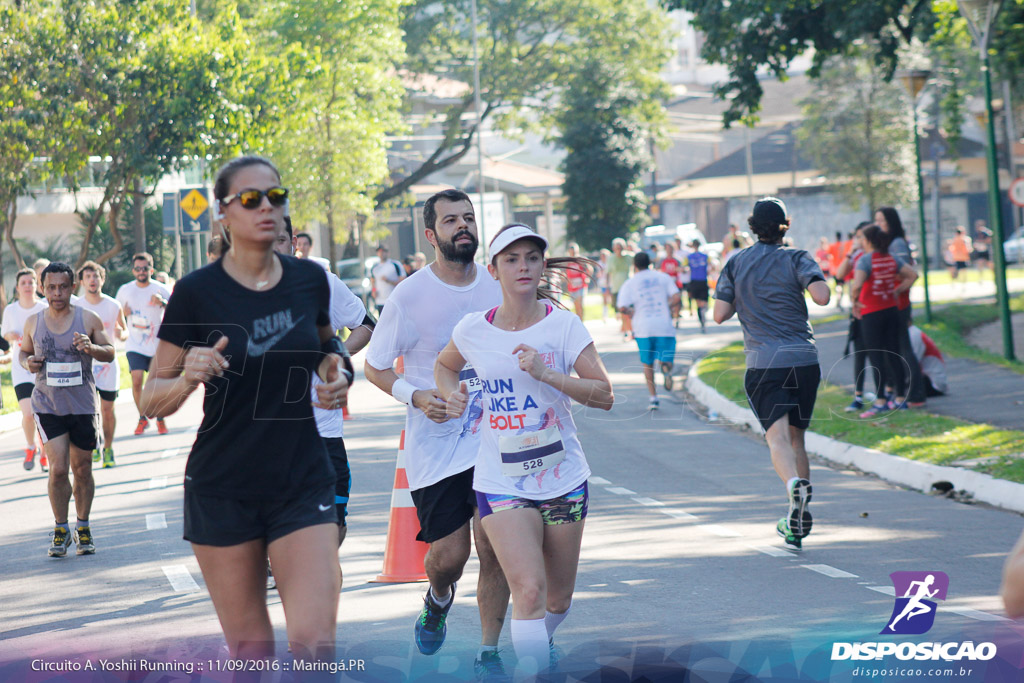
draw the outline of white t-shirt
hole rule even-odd
[[[378,305],[384,305],[393,292],[397,285],[388,282],[385,278],[396,278],[405,276],[405,271],[401,263],[392,259],[388,259],[377,264],[372,268],[371,273],[374,279],[376,292],[375,300]]]
[[[543,355],[545,366],[569,375],[578,357],[594,340],[574,313],[555,308],[541,321],[522,331],[505,331],[486,321],[485,313],[469,314],[456,327],[451,337],[461,353],[474,368],[483,385],[484,427],[474,473],[474,489],[485,493],[511,495],[536,500],[544,500],[564,495],[581,485],[591,473],[578,438],[571,412],[571,399],[563,393],[534,379],[521,368],[513,350],[520,344],[531,346]],[[558,457],[560,451],[565,457],[551,467],[540,467],[520,476],[511,473],[537,466],[542,458]]]
[[[405,380],[418,389],[434,389],[434,365],[440,351],[446,346],[457,323],[469,313],[489,310],[502,302],[500,285],[486,271],[484,267],[476,264],[477,275],[473,283],[463,287],[448,285],[435,275],[431,266],[419,270],[396,287],[376,326],[367,350],[366,363],[379,370],[391,368],[399,355],[404,357]],[[407,407],[405,450],[407,474],[411,491],[423,488],[473,467],[477,457],[482,411],[480,404],[480,387],[471,368],[467,366],[459,377],[468,383],[471,393],[470,406],[461,420],[449,420],[440,424],[433,422],[420,410],[412,406]]]
[[[133,352],[150,357],[154,356],[157,346],[157,336],[164,311],[163,307],[151,303],[151,297],[156,293],[166,300],[171,296],[171,291],[164,285],[152,279],[146,286],[139,287],[137,281],[133,280],[121,286],[117,292],[116,299],[125,312],[129,331],[129,336],[125,346],[126,352]]]
[[[117,300],[102,293],[100,303],[93,304],[83,295],[76,304],[85,309],[93,311],[100,317],[105,331],[111,342],[116,344],[117,337],[116,330],[116,324],[121,308]],[[97,389],[105,391],[117,391],[120,385],[119,366],[116,358],[110,362],[92,361],[92,370],[95,380]]]
[[[633,306],[632,326],[636,338],[665,337],[675,337],[675,332],[668,303],[669,298],[679,291],[671,277],[664,273],[648,269],[636,274],[625,283],[619,293],[617,303],[619,307]]]
[[[0,324],[0,335],[5,336],[13,332],[23,337],[25,324],[29,317],[48,308],[48,304],[45,299],[36,301],[32,307],[25,309],[16,299],[4,309],[2,320]],[[20,340],[11,342],[12,359],[11,370],[13,386],[24,383],[35,383],[35,374],[31,373],[22,366],[19,360],[21,345]]]
[[[364,305],[338,277],[331,273],[326,273],[330,286],[330,313],[332,329],[337,330],[344,328],[354,329],[363,323],[366,313]],[[344,417],[343,411],[322,409],[314,406],[314,413],[319,434],[323,437],[336,438],[343,437]],[[316,387],[323,383],[314,372],[311,395],[314,402],[316,401]]]

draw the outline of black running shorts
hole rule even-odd
[[[143,371],[148,371],[152,360],[152,356],[147,356],[137,352],[130,351],[125,353],[130,371],[142,370]]]
[[[336,474],[335,485],[335,505],[337,509],[338,520],[341,526],[346,526],[347,506],[349,500],[351,484],[351,475],[343,438],[339,437],[324,437],[323,439]]]
[[[685,284],[686,291],[692,299],[699,301],[707,301],[709,298],[709,288],[707,280],[696,280]]]
[[[98,389],[98,393],[101,399],[105,401],[112,402],[117,400],[118,394],[118,390],[109,391],[100,389]]]
[[[72,445],[84,451],[92,451],[97,448],[98,440],[98,434],[96,416],[83,414],[74,415],[60,415],[41,413],[37,413],[34,418],[41,437],[44,444],[53,439],[68,434]]]
[[[285,500],[236,499],[198,494],[186,488],[184,499],[184,539],[196,544],[224,547],[236,545],[263,538],[268,544],[295,531],[311,526],[328,523],[337,523],[337,515],[334,503],[334,487],[333,483],[312,493]]]
[[[789,415],[789,425],[806,430],[810,423],[821,377],[820,365],[815,364],[804,366],[763,369],[747,369],[745,377],[745,390],[751,407],[765,431],[785,415]]]
[[[476,495],[472,487],[474,472],[472,467],[426,487],[411,491],[421,529],[416,539],[423,542],[432,543],[455,532],[473,517],[476,503]]]
[[[20,401],[27,398],[31,398],[34,388],[34,382],[23,382],[14,386],[17,400]]]

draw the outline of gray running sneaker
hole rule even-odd
[[[70,531],[60,526],[56,526],[51,534],[52,542],[48,550],[48,557],[65,557],[68,549],[72,541],[72,537]]]
[[[90,555],[95,554],[96,549],[93,540],[92,534],[89,526],[83,526],[77,528],[75,532],[75,539],[77,546],[77,555]]]

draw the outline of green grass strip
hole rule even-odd
[[[851,395],[836,385],[824,384],[819,391],[810,430],[846,443],[876,449],[883,452],[921,462],[939,465],[959,465],[1003,479],[1024,484],[1024,433],[932,414],[920,410],[898,411],[865,421],[842,410],[851,401]],[[748,407],[743,386],[745,359],[742,343],[735,343],[708,355],[699,362],[697,371],[700,379],[729,399]]]

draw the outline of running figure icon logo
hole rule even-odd
[[[937,604],[934,600],[946,600],[949,578],[944,572],[936,571],[917,572],[913,571],[901,571],[890,574],[895,590],[895,604],[887,625],[880,633],[885,634],[916,635],[924,634],[933,626]]]

